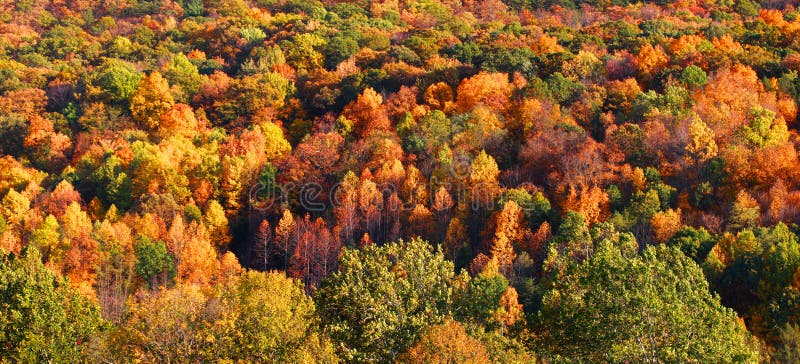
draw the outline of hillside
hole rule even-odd
[[[383,363],[800,362],[800,171],[798,121],[800,94],[800,13],[797,1],[755,0],[375,0],[371,1],[263,0],[0,0],[0,363],[67,362]]]

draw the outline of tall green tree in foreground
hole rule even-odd
[[[42,265],[40,252],[32,247],[28,247],[17,256],[11,255],[0,249],[0,362],[37,363],[74,363],[87,361],[90,340],[98,335],[103,325],[98,307],[72,289],[64,279],[57,277]]]
[[[732,310],[722,306],[718,297],[710,293],[708,285],[699,266],[677,249],[661,246],[648,248],[638,254],[625,254],[609,240],[599,243],[591,257],[580,264],[569,268],[565,274],[544,297],[538,318],[546,348],[554,354],[584,362],[757,362],[759,357],[751,336]]]
[[[434,252],[429,244],[421,239],[416,238],[406,242],[391,243],[380,247],[368,246],[360,250],[345,250],[340,259],[339,271],[331,275],[322,285],[316,295],[319,315],[325,329],[332,339],[341,345],[342,358],[349,362],[389,362],[415,342],[425,327],[441,323],[447,315],[451,305],[453,270],[453,263],[446,260],[441,252]]]

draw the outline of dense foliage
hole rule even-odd
[[[633,362],[798,362],[800,350],[800,168],[797,114],[800,97],[800,16],[797,0],[463,0],[344,1],[292,0],[17,0],[0,4],[0,362],[406,362],[410,363]]]

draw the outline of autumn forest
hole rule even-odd
[[[800,359],[800,134],[800,0],[0,0],[0,363],[799,363]]]

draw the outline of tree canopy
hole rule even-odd
[[[0,271],[0,362],[547,362],[793,362],[797,356],[800,291],[800,136],[797,123],[800,98],[800,2],[796,0],[471,0],[341,1],[297,0],[14,0],[0,4]]]

